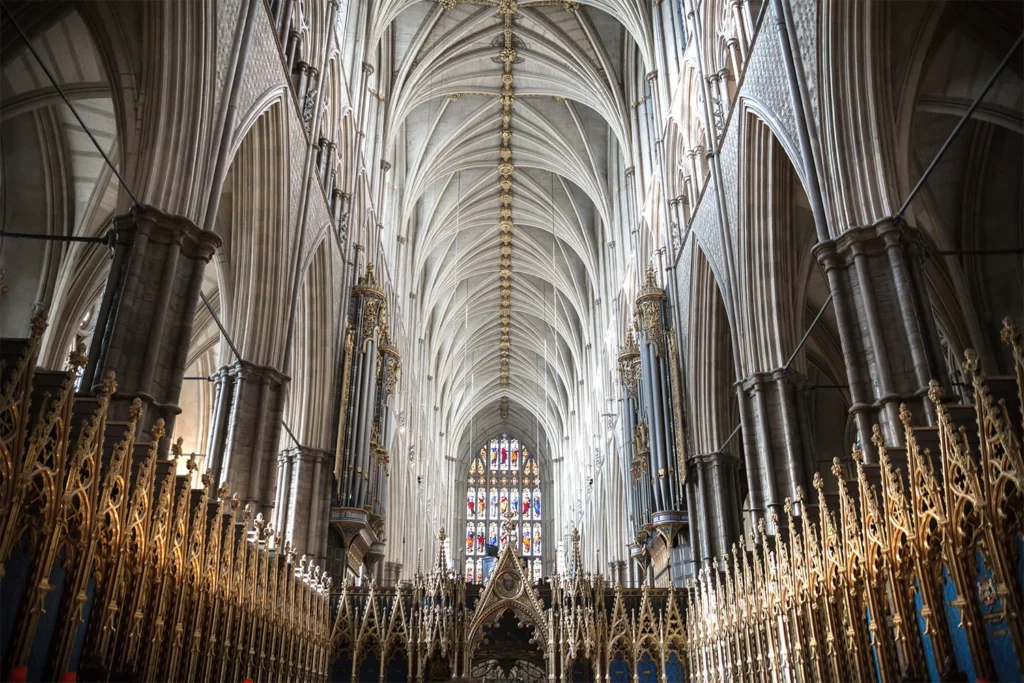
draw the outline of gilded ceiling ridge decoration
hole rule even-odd
[[[500,94],[501,114],[500,148],[498,165],[500,193],[499,247],[500,251],[499,272],[499,313],[500,329],[499,352],[500,361],[499,380],[502,388],[508,388],[510,383],[509,363],[511,354],[510,329],[511,309],[512,241],[513,220],[512,215],[512,190],[514,169],[511,144],[512,132],[511,126],[513,114],[512,106],[516,100],[513,85],[513,64],[517,61],[516,40],[513,34],[513,19],[518,10],[518,0],[498,0],[498,10],[504,20],[503,43],[500,58],[503,64],[503,70]]]
[[[493,42],[493,46],[503,48],[494,61],[501,61],[503,66],[501,90],[498,95],[502,105],[502,112],[498,168],[501,206],[498,228],[500,257],[498,270],[499,292],[498,316],[501,329],[498,345],[498,350],[501,361],[498,376],[502,389],[508,389],[510,380],[509,361],[512,355],[512,342],[510,336],[512,317],[512,176],[516,169],[512,162],[512,106],[517,98],[513,86],[512,65],[522,60],[516,48],[522,46],[522,41],[512,33],[513,20],[520,7],[536,7],[560,5],[567,11],[573,12],[579,10],[579,3],[560,0],[527,0],[520,5],[519,0],[436,0],[442,10],[453,10],[459,3],[495,7],[504,20],[504,29],[501,37]],[[451,100],[459,99],[460,94],[448,95]],[[502,409],[503,420],[507,415],[507,408]]]
[[[512,132],[513,106],[517,97],[514,90],[513,65],[522,61],[516,49],[524,44],[513,32],[513,21],[520,8],[520,0],[437,0],[443,10],[453,10],[458,3],[489,6],[496,8],[503,19],[503,35],[491,44],[502,49],[495,59],[503,64],[503,70],[499,98],[501,105],[501,125],[498,169],[501,204],[499,222],[499,320],[500,324],[499,353],[500,360],[499,379],[501,388],[508,388],[510,384],[510,359],[511,355],[510,324],[512,311],[511,292],[513,242],[512,238],[513,226],[512,207],[514,166],[512,160]],[[522,3],[522,7],[534,7],[560,5],[569,12],[578,10],[578,3],[559,0],[535,0]],[[448,99],[457,99],[457,95]]]

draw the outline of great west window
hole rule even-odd
[[[499,550],[509,543],[524,560],[535,581],[541,579],[542,565],[542,538],[541,523],[543,506],[538,465],[536,459],[517,439],[503,436],[482,447],[470,465],[467,485],[466,564],[465,569],[467,582],[483,582],[483,563],[487,545],[496,546]],[[511,533],[504,531],[504,523],[510,513],[513,524]]]

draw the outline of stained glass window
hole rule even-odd
[[[510,545],[517,555],[527,558],[527,571],[534,580],[539,580],[541,569],[541,486],[537,460],[519,440],[504,435],[484,443],[470,465],[466,493],[466,581],[482,583],[483,560],[490,544],[500,549]],[[514,525],[510,534],[502,528],[508,514]]]

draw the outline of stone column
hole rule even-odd
[[[305,446],[291,446],[280,453],[286,464],[282,471],[284,478],[277,484],[287,492],[278,497],[283,508],[279,516],[285,538],[291,541],[297,552],[319,556],[324,545],[320,537],[326,534],[327,520],[318,518],[322,509],[321,501],[325,494],[323,479],[329,467],[327,451]]]
[[[286,44],[286,56],[289,74],[294,70],[296,54],[299,47],[300,35],[297,30],[290,28],[288,32],[288,36]]]
[[[293,0],[280,0],[277,6],[275,16],[275,22],[279,39],[283,46],[287,44],[291,26],[291,13]]]
[[[802,429],[803,422],[797,418],[800,413],[798,404],[799,390],[806,384],[804,376],[790,369],[781,368],[771,372],[756,373],[741,382],[739,388],[741,422],[744,426],[744,442],[751,499],[750,505],[753,525],[763,516],[769,521],[769,533],[775,533],[770,527],[770,514],[773,509],[782,517],[782,503],[787,496],[796,501],[796,490],[802,487],[805,493],[810,490],[808,467],[810,456],[806,445],[811,443]]]
[[[727,453],[716,452],[693,457],[699,491],[704,494],[697,504],[701,509],[700,532],[700,560],[708,564],[713,557],[722,558],[728,554],[732,541],[736,539],[735,520],[731,491],[736,485],[732,472],[736,470],[735,458]]]
[[[401,574],[402,564],[397,562],[390,561],[384,563],[384,587],[394,587],[398,582]]]
[[[745,62],[747,54],[749,50],[749,36],[746,24],[743,17],[743,11],[741,0],[730,0],[729,4],[737,34],[735,38],[729,40],[727,44],[731,52],[734,48],[739,50],[741,60]],[[740,72],[737,68],[737,79]],[[731,44],[735,42],[735,46]]]
[[[834,239],[819,243],[815,248],[815,256],[824,269],[833,293],[835,310],[844,352],[853,405],[851,411],[855,417],[861,444],[869,461],[875,458],[871,443],[871,424],[879,422],[888,445],[903,446],[903,433],[898,414],[900,403],[907,403],[919,421],[935,424],[934,410],[925,398],[930,378],[948,384],[947,372],[942,359],[937,330],[923,274],[923,247],[919,231],[888,218],[876,224],[851,229]]]
[[[306,541],[306,552],[312,554],[319,554],[323,545],[321,538],[325,520],[320,519],[324,494],[323,477],[329,470],[328,455],[327,451],[308,449],[314,452],[312,458],[313,462],[311,482],[308,495],[304,499],[308,506],[307,527],[305,535]],[[302,538],[297,534],[295,538]]]
[[[112,259],[81,386],[96,392],[108,371],[116,374],[118,390],[111,404],[111,420],[126,420],[129,404],[137,397],[143,402],[142,432],[146,433],[158,418],[165,419],[167,432],[173,434],[174,420],[181,410],[178,404],[205,267],[222,241],[214,233],[200,229],[186,218],[165,214],[151,207],[137,206],[128,214],[115,217],[112,241]],[[165,454],[169,443],[167,439],[161,447]]]
[[[276,480],[274,473],[282,428],[283,409],[289,378],[272,368],[243,361],[236,361],[220,369],[219,374],[225,376],[225,385],[220,395],[227,404],[222,407],[218,406],[218,415],[222,412],[227,415],[225,427],[217,425],[210,438],[211,470],[219,483],[226,482],[231,490],[239,493],[245,501],[254,504],[255,512],[269,513],[274,504]]]

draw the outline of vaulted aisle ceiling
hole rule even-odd
[[[477,441],[498,428],[558,444],[567,438],[578,392],[587,391],[588,349],[598,352],[595,300],[600,297],[599,257],[614,218],[608,166],[610,149],[630,158],[629,104],[622,93],[624,55],[639,45],[642,56],[651,39],[640,30],[647,8],[634,1],[589,3],[473,0],[402,1],[383,4],[373,29],[394,76],[383,135],[384,157],[390,166],[385,199],[392,239],[404,245],[408,274],[399,279],[401,300],[415,307],[405,318],[426,352],[416,349],[410,370],[423,382],[433,376],[449,440],[460,454],[468,452],[471,420]],[[499,424],[501,398],[509,398],[509,421]]]

